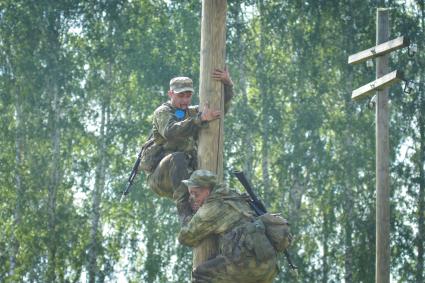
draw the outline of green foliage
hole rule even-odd
[[[146,0],[86,1],[13,1],[5,0],[0,3],[0,147],[0,218],[0,282],[115,282],[121,280],[131,282],[188,282],[191,269],[191,250],[178,244],[176,237],[179,228],[174,205],[170,200],[160,199],[147,188],[145,175],[139,175],[131,193],[123,204],[118,202],[139,148],[149,134],[153,109],[167,99],[168,82],[173,76],[186,75],[199,82],[199,58],[201,1],[150,1]],[[346,64],[348,55],[372,46],[375,41],[375,10],[383,1],[235,1],[228,1],[227,44],[227,63],[235,83],[236,96],[225,123],[225,176],[230,185],[241,188],[230,175],[230,169],[244,169],[270,210],[282,213],[289,218],[295,238],[291,252],[294,263],[299,266],[299,282],[373,282],[375,245],[375,159],[374,114],[367,101],[355,103],[350,100],[351,91],[374,78],[374,70],[362,65],[353,67]],[[410,59],[404,51],[398,51],[391,58],[392,69],[402,69],[406,77],[420,83],[412,94],[403,94],[400,85],[391,88],[391,166],[392,182],[391,217],[392,277],[395,282],[422,282],[424,275],[425,145],[424,52]],[[391,10],[392,37],[407,35],[421,47],[424,43],[424,1],[386,1]],[[295,282],[283,257],[277,282]]]

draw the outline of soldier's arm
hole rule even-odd
[[[230,229],[230,227],[240,219],[240,215],[228,205],[220,201],[213,201],[205,204],[195,213],[190,222],[183,226],[180,231],[178,238],[181,244],[189,246],[197,246],[202,240],[208,236],[222,233]]]
[[[233,82],[228,71],[226,65],[224,69],[215,69],[213,72],[212,76],[213,78],[222,82],[224,87],[224,113],[226,114],[230,108],[230,104],[231,100],[234,95],[233,88]]]
[[[198,115],[191,117],[185,119],[180,121],[171,113],[169,111],[163,110],[156,113],[155,117],[155,121],[159,132],[163,137],[167,139],[171,139],[177,136],[182,137],[187,136],[191,136],[203,123]]]
[[[228,111],[230,107],[231,103],[231,99],[232,99],[234,95],[233,88],[233,84],[224,84],[224,113],[226,114]]]

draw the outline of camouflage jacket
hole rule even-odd
[[[182,244],[190,246],[196,246],[205,238],[212,235],[218,236],[219,249],[219,253],[234,261],[255,255],[257,259],[262,260],[275,256],[275,252],[264,232],[264,224],[255,217],[255,213],[247,203],[248,195],[242,195],[235,191],[227,188],[223,185],[218,185],[212,191],[210,195],[188,223],[183,226],[179,234],[179,240]]]
[[[162,144],[166,152],[185,152],[194,156],[196,156],[198,131],[202,126],[206,126],[208,124],[201,121],[199,115],[199,106],[190,106],[182,120],[178,119],[175,114],[176,108],[172,106],[170,102],[166,102],[157,108],[154,113],[153,122],[153,132],[155,143]],[[225,107],[225,111],[226,113],[230,105],[230,101],[233,96],[233,86],[224,85]]]

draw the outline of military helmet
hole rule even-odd
[[[217,182],[217,177],[213,172],[206,170],[201,169],[199,170],[195,170],[191,175],[189,179],[181,181],[183,182],[183,183],[189,187],[213,187]]]
[[[194,92],[193,85],[193,80],[187,77],[176,77],[170,80],[170,89],[176,93],[179,93],[189,91],[193,93]]]

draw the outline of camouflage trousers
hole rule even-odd
[[[235,282],[252,283],[272,283],[278,272],[276,260],[276,256],[270,259],[259,263],[254,257],[246,257],[237,262],[233,262],[223,255],[220,255],[199,265],[192,273],[192,283],[231,283]]]
[[[148,183],[152,191],[162,197],[166,197],[174,200],[175,201],[180,219],[182,221],[188,216],[192,214],[192,211],[189,202],[189,195],[187,187],[180,181],[188,179],[193,170],[190,157],[186,154],[182,152],[175,152],[167,155],[162,159],[152,174],[148,175]]]

